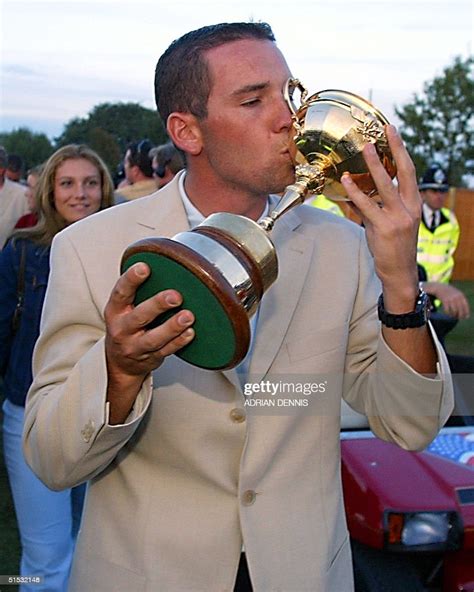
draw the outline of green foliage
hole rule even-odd
[[[395,110],[402,123],[401,134],[414,161],[418,173],[422,174],[429,164],[435,161],[440,163],[448,172],[450,184],[460,187],[464,185],[463,176],[474,173],[474,147],[473,143],[474,125],[474,55],[464,60],[460,57],[456,57],[453,64],[445,68],[442,75],[425,84],[422,95],[415,94],[411,102]]]
[[[4,133],[0,134],[0,145],[4,146],[8,153],[16,154],[22,157],[24,161],[25,173],[31,168],[42,163],[53,153],[54,149],[50,141],[46,135],[42,133],[36,133],[26,128],[22,127],[9,133]]]
[[[105,103],[95,106],[86,118],[74,118],[66,124],[63,132],[56,140],[57,147],[72,143],[85,143],[97,152],[104,160],[113,174],[116,170],[118,165],[122,159],[128,142],[137,141],[147,138],[157,145],[167,141],[167,136],[158,114],[154,110],[148,109],[136,103]]]

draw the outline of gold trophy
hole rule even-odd
[[[121,267],[122,273],[137,261],[145,262],[151,269],[150,277],[137,290],[135,305],[166,289],[175,289],[183,295],[182,307],[191,310],[195,317],[193,341],[175,354],[182,359],[198,367],[213,370],[232,369],[246,357],[250,343],[250,321],[266,291],[278,277],[278,258],[269,234],[278,218],[305,200],[308,195],[323,193],[333,200],[348,200],[339,178],[348,171],[361,190],[371,197],[376,197],[376,188],[361,153],[365,144],[373,143],[387,172],[393,179],[396,169],[383,129],[388,120],[364,98],[342,90],[325,90],[307,97],[307,91],[300,81],[290,78],[285,87],[285,98],[292,114],[294,131],[295,182],[288,186],[273,211],[258,223],[243,216],[227,213],[213,213],[192,230],[180,233],[171,238],[158,237],[141,240],[129,246],[123,254]],[[150,327],[160,324],[177,312],[176,308],[156,318]],[[296,107],[294,100],[295,90],[300,93],[300,106]]]

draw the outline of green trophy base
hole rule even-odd
[[[182,309],[187,309],[193,312],[195,319],[194,325],[195,339],[176,353],[178,357],[191,364],[208,370],[222,370],[234,367],[241,362],[247,353],[250,341],[250,328],[249,319],[245,309],[237,297],[233,288],[218,269],[193,249],[167,238],[153,238],[140,241],[125,251],[122,260],[121,269],[122,273],[137,262],[145,262],[149,267],[152,273],[136,292],[135,306],[163,290],[174,289],[181,293],[183,301],[181,306],[159,316],[149,325],[148,329],[158,326]]]

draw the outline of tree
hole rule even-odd
[[[103,103],[94,107],[86,118],[74,118],[66,124],[63,132],[56,140],[57,147],[72,143],[85,143],[97,152],[107,164],[112,174],[114,174],[125,152],[128,142],[141,140],[146,138],[157,144],[161,144],[167,141],[167,136],[158,114],[154,110],[148,109],[136,103]]]
[[[54,149],[48,137],[43,133],[35,133],[25,127],[21,127],[11,132],[0,134],[0,145],[4,146],[8,153],[17,154],[22,157],[24,164],[25,172],[31,168],[44,162],[53,153]]]
[[[443,70],[443,74],[424,84],[422,95],[415,94],[411,102],[394,110],[402,122],[401,134],[413,159],[419,175],[433,162],[439,162],[447,171],[450,184],[454,186],[465,186],[465,176],[474,174],[474,148],[473,144],[474,124],[474,55],[464,60],[459,56],[454,59],[454,63]]]

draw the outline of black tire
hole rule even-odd
[[[355,592],[424,592],[425,588],[420,580],[419,576],[407,556],[388,552],[372,548],[351,539],[354,571],[355,587]]]

